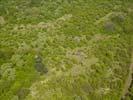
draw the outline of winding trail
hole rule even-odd
[[[121,100],[125,100],[126,95],[128,95],[129,89],[133,84],[132,85],[133,81],[133,52],[132,50],[131,57],[131,63],[129,69],[129,73],[125,82],[125,84],[124,88],[122,92]]]

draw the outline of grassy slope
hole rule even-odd
[[[124,1],[126,0],[94,0],[50,0],[46,1],[40,0],[1,0],[0,3],[0,46],[0,63],[1,67],[0,86],[0,100],[15,100],[19,98],[21,100],[25,99],[28,100],[78,100],[82,99],[85,100],[119,100],[121,97],[126,78],[129,72],[131,47],[132,30],[133,20],[132,22],[133,15],[132,0]],[[40,76],[34,67],[35,65],[35,55],[41,55],[44,64],[48,69],[48,73]]]

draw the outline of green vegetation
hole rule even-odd
[[[124,100],[132,100],[133,96],[133,86],[131,83],[130,87],[125,87],[131,92],[126,96],[124,95],[128,93],[123,93],[127,79],[129,75],[131,63],[131,58],[133,43],[133,19],[133,0],[0,0],[0,100],[121,100],[124,96]]]

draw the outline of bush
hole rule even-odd
[[[16,75],[15,74],[15,69],[13,68],[12,67],[10,63],[6,63],[2,65],[0,69],[0,73],[3,80],[4,79],[10,81],[14,80]]]
[[[19,99],[20,100],[24,100],[24,98],[28,95],[29,91],[29,89],[25,88],[23,88],[19,90],[17,94],[17,95]]]
[[[121,14],[117,14],[119,15],[115,15],[115,16],[111,18],[112,21],[119,24],[123,22],[124,22],[125,18],[125,16]]]
[[[115,26],[113,22],[106,22],[104,25],[104,30],[108,31],[109,32],[113,32],[115,30]]]

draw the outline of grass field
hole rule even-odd
[[[132,62],[133,34],[133,0],[0,0],[0,100],[123,100],[133,100],[132,64],[133,60]]]

